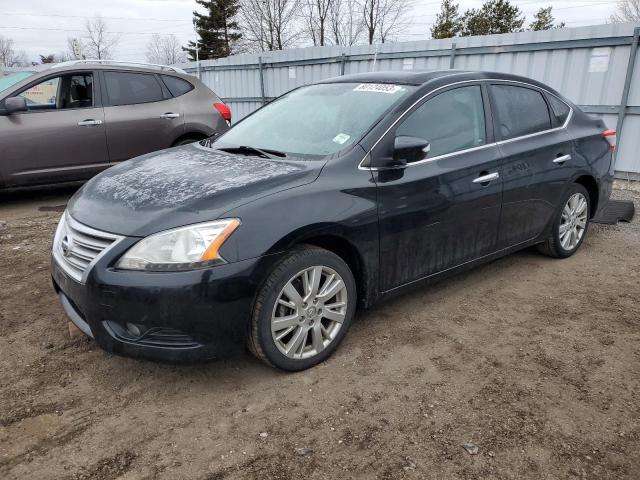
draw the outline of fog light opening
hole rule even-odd
[[[125,326],[126,326],[128,333],[135,337],[140,337],[143,333],[144,330],[139,326],[135,324],[127,322]]]

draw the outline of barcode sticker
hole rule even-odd
[[[390,84],[379,84],[365,83],[359,85],[354,88],[354,91],[369,92],[381,93],[394,94],[400,91],[404,90],[402,86]]]

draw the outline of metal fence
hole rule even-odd
[[[482,70],[514,73],[539,80],[561,92],[588,113],[601,117],[609,127],[618,130],[617,177],[640,179],[640,59],[637,55],[640,31],[639,24],[613,24],[577,28],[448,39],[347,47],[338,46],[314,47],[256,54],[243,54],[213,61],[203,61],[200,65],[200,78],[231,106],[235,119],[240,119],[274,98],[298,86],[322,79],[352,73],[389,70],[430,70],[455,69]],[[182,66],[190,73],[197,74],[196,64]]]

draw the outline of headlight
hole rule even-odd
[[[65,210],[61,217],[57,226],[56,231],[54,237],[52,250],[55,251],[59,244],[61,239],[66,231],[66,219],[67,211]]]
[[[205,266],[223,263],[224,259],[219,255],[219,250],[225,241],[240,224],[240,219],[226,219],[212,222],[202,223],[165,231],[146,237],[128,250],[120,259],[115,267],[119,269],[153,271],[180,271],[198,268]]]

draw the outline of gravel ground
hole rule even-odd
[[[48,263],[51,238],[58,218],[72,189],[53,190],[0,195],[0,471],[2,479],[284,479],[304,477],[315,479],[636,479],[640,476],[640,224],[637,217],[631,225],[593,226],[580,252],[568,260],[551,260],[528,249],[434,286],[417,290],[359,315],[340,350],[328,361],[309,371],[289,375],[270,369],[249,356],[184,367],[127,359],[106,354],[85,338],[69,340],[66,319],[51,288]],[[633,199],[640,209],[640,192],[617,190],[615,196]]]

